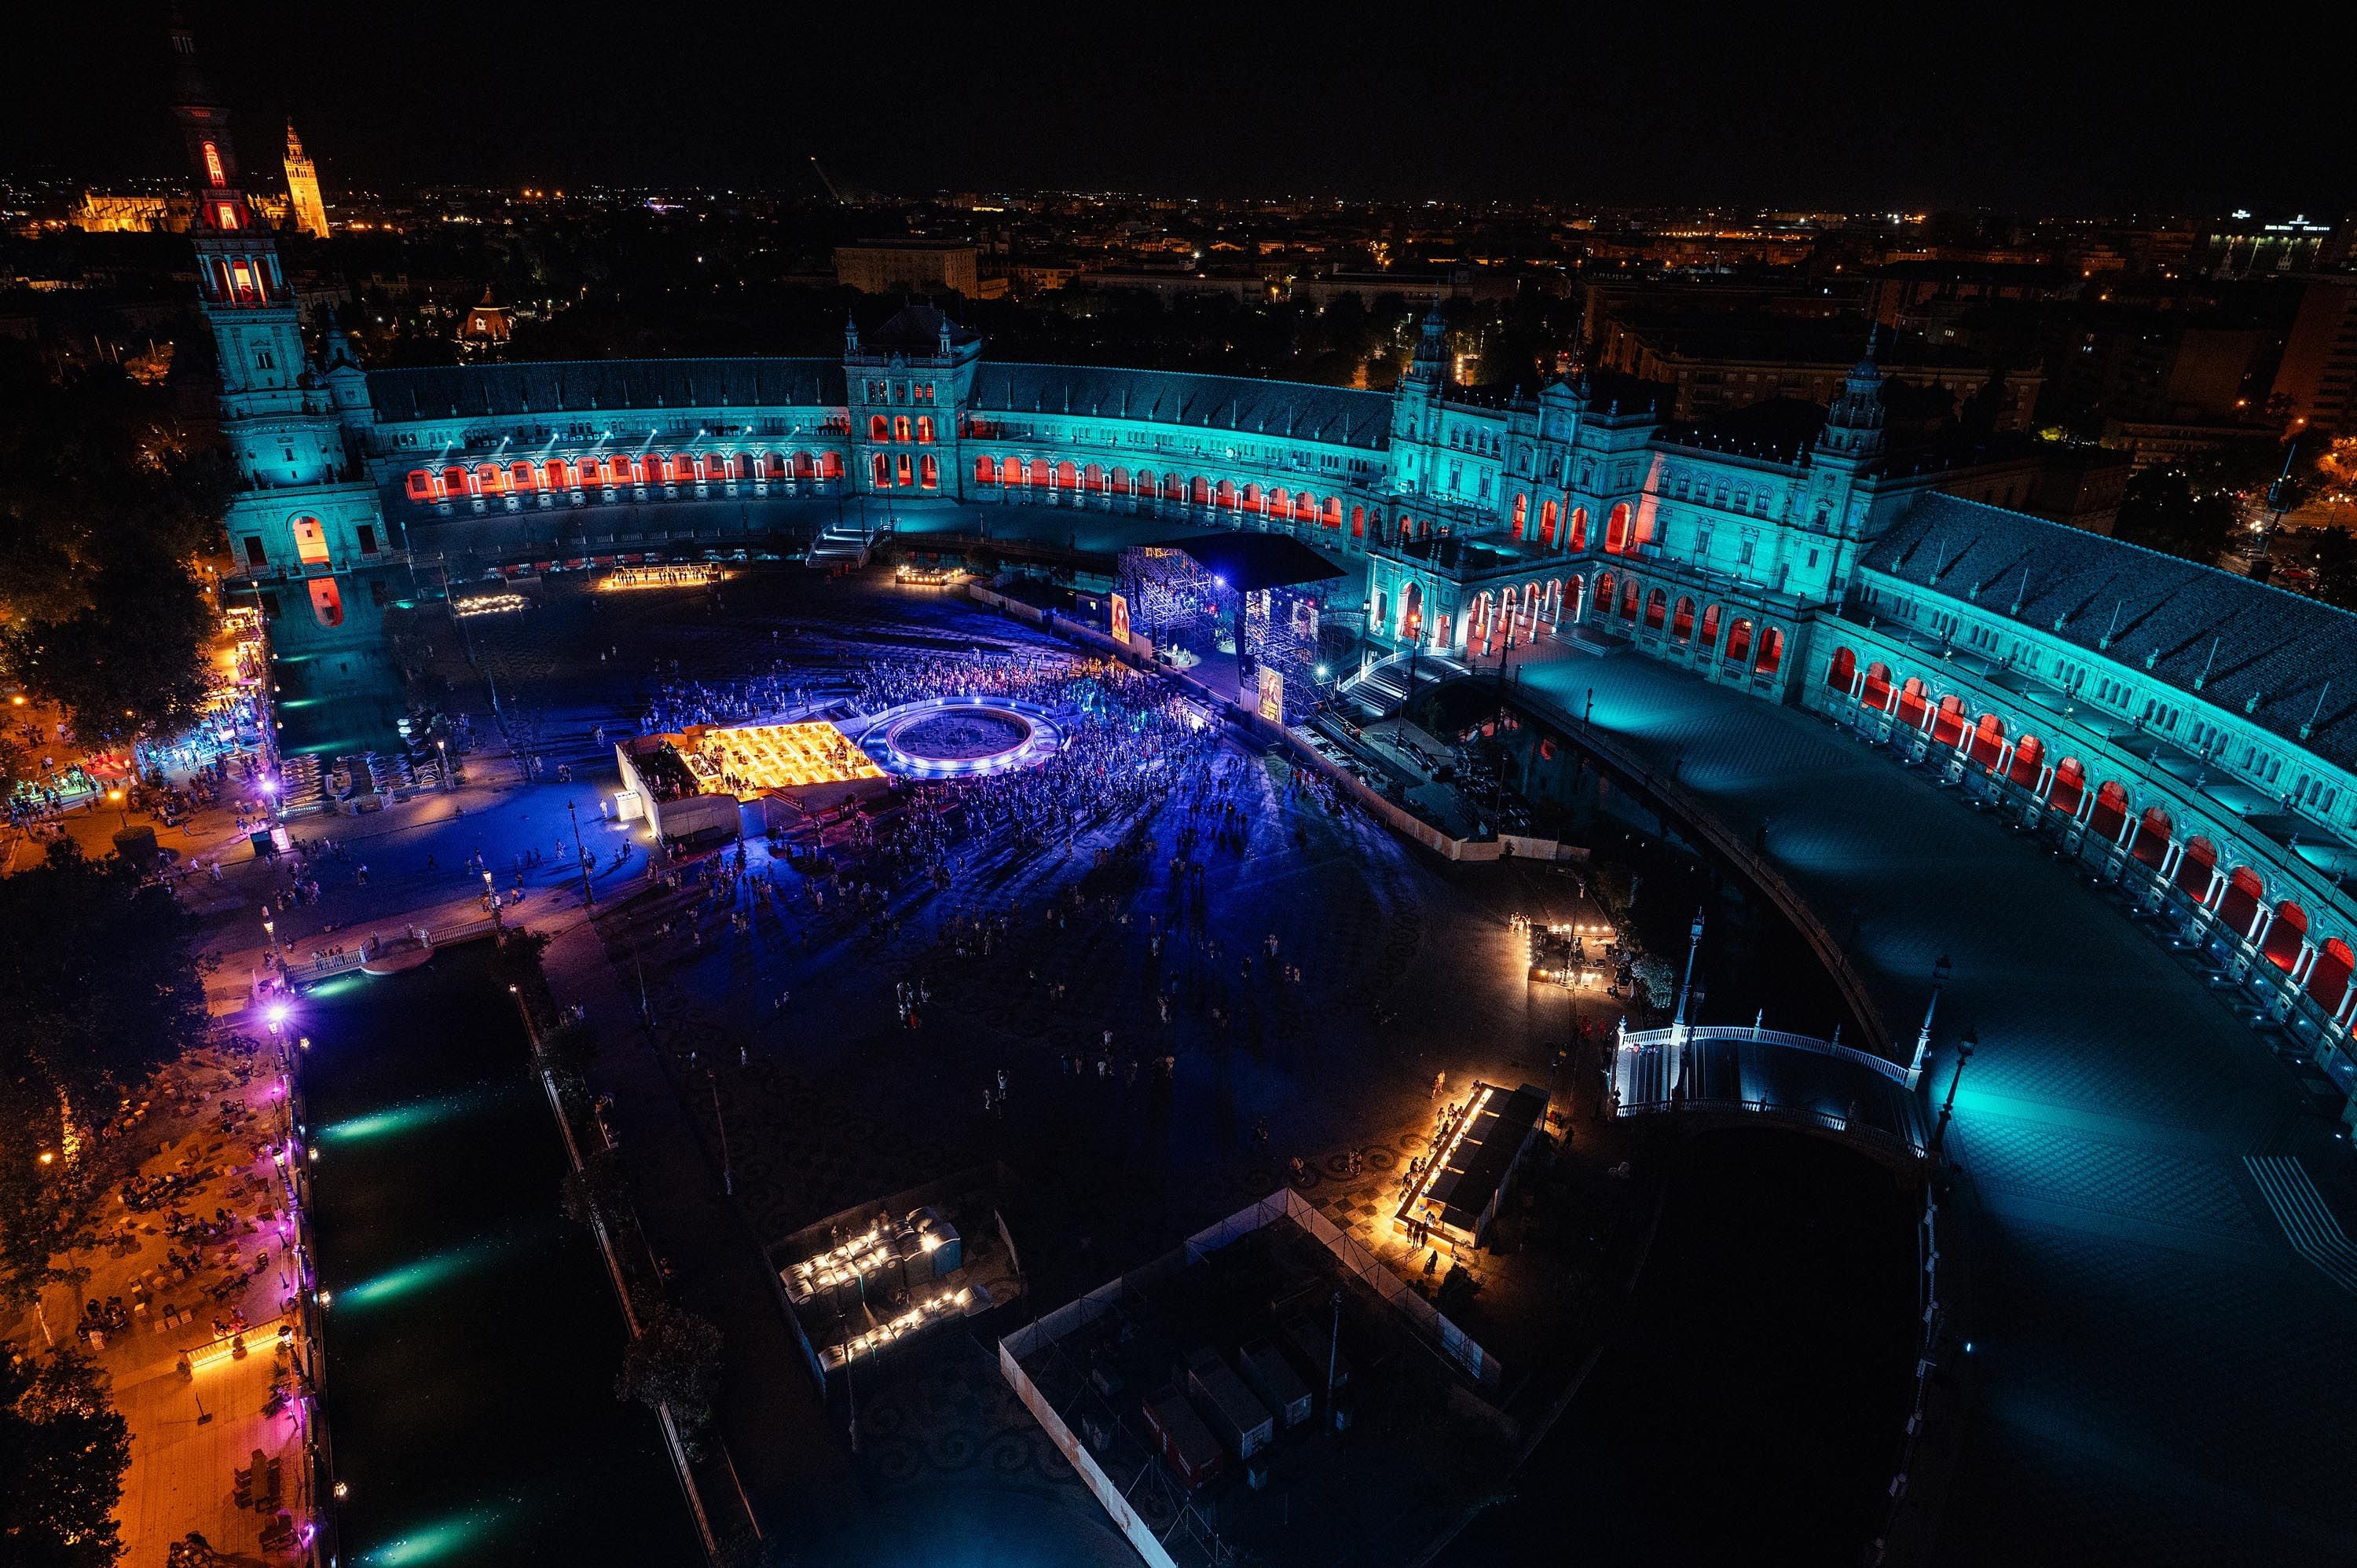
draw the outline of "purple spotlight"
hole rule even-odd
[[[265,775],[260,781],[260,787],[265,794],[275,794],[277,788],[276,780]]]
[[[283,1025],[290,1012],[288,1006],[283,1003],[273,1003],[266,1008],[266,1016],[270,1024],[274,1026]]]

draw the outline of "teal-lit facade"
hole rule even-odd
[[[200,86],[184,33],[180,119],[199,177],[200,305],[221,349],[222,426],[243,485],[227,510],[231,552],[249,579],[310,580],[441,549],[436,535],[465,526],[472,553],[514,515],[518,554],[546,553],[529,524],[555,513],[562,536],[623,538],[634,508],[705,504],[734,519],[759,502],[880,497],[894,510],[1024,506],[1155,517],[1182,526],[1285,531],[1361,569],[1361,630],[1377,649],[1443,651],[1478,663],[1544,634],[1672,662],[1774,702],[1801,704],[1926,761],[2064,841],[2140,902],[2177,918],[2348,1092],[2357,903],[2340,885],[2357,854],[2357,618],[2301,597],[2007,509],[2029,492],[2020,461],[1892,451],[1870,352],[1825,409],[1787,432],[1665,424],[1640,384],[1587,376],[1501,399],[1448,384],[1442,322],[1426,317],[1410,371],[1394,392],[1162,371],[994,362],[977,335],[922,305],[869,334],[847,328],[840,358],[582,361],[365,371],[342,342],[310,359],[273,243],[240,189],[223,114]]]

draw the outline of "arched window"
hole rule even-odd
[[[1526,493],[1517,492],[1513,498],[1512,509],[1512,537],[1518,541],[1523,539],[1528,522],[1529,499]]]
[[[1399,636],[1412,641],[1420,639],[1423,628],[1422,595],[1420,585],[1410,583],[1404,596]]]
[[[2346,997],[2352,972],[2357,972],[2357,956],[2347,942],[2337,937],[2324,942],[2308,974],[2306,988],[2310,997],[2329,1014],[2337,1013]]]
[[[1029,465],[1029,483],[1033,488],[1043,490],[1051,487],[1051,467],[1045,458],[1034,458]]]
[[[1355,506],[1351,509],[1351,531],[1352,538],[1364,538],[1366,525],[1366,513],[1364,506]]]
[[[844,475],[842,454],[830,450],[820,456],[819,477],[828,479],[838,479]]]
[[[1315,496],[1307,491],[1297,493],[1294,502],[1293,517],[1296,521],[1314,521],[1317,516],[1317,503]]]
[[[1564,598],[1558,607],[1559,618],[1566,618],[1577,622],[1584,606],[1585,580],[1580,575],[1573,575],[1566,581]]]
[[[2037,736],[2024,735],[2017,743],[2007,774],[2008,780],[2022,788],[2034,789],[2042,772],[2045,746]],[[2164,827],[2164,844],[2166,841],[2166,831]]]
[[[2094,805],[2089,818],[2089,831],[2107,841],[2116,841],[2125,823],[2129,800],[2124,787],[2113,780],[2105,780],[2099,786]]]
[[[895,416],[893,423],[893,439],[903,444],[909,443],[912,439],[911,422],[908,415]]]
[[[1846,646],[1837,650],[1829,662],[1825,681],[1827,686],[1847,693],[1856,682],[1857,659],[1853,650]]]
[[[1223,509],[1233,510],[1237,507],[1237,494],[1233,482],[1229,479],[1223,478],[1218,482],[1217,492],[1218,504]]]
[[[1611,573],[1604,573],[1596,579],[1595,600],[1599,617],[1609,616],[1615,606],[1616,578]]]
[[[1738,618],[1730,627],[1723,656],[1728,663],[1741,664],[1749,654],[1752,641],[1752,622],[1747,618]]]
[[[328,564],[331,557],[322,524],[317,517],[306,515],[294,520],[291,526],[299,560],[306,565]],[[325,622],[331,626],[339,622]]]
[[[482,494],[492,495],[502,493],[506,488],[501,469],[496,464],[485,463],[477,466],[475,476],[478,488]]]
[[[2261,949],[2263,955],[2281,970],[2289,972],[2299,961],[2308,928],[2308,918],[2303,908],[2296,903],[2285,900],[2276,906],[2274,919],[2268,927]]]
[[[1620,593],[1619,615],[1621,619],[1633,622],[1637,617],[1641,585],[1633,577],[1624,578]]]
[[[1780,628],[1771,625],[1760,628],[1752,668],[1756,674],[1773,675],[1780,670],[1783,649],[1783,634]]]
[[[879,413],[871,416],[870,426],[870,437],[872,441],[884,442],[890,440],[890,427],[888,416]]]
[[[1921,678],[1909,677],[1900,684],[1896,710],[1900,722],[1914,729],[1921,730],[1929,706],[1928,691]]]
[[[438,496],[436,482],[432,475],[424,469],[414,469],[408,472],[405,482],[407,498],[414,502],[429,502]]]
[[[2257,872],[2247,866],[2238,866],[2231,874],[2218,908],[2221,921],[2237,934],[2245,936],[2253,929],[2265,891],[2263,880]]]
[[[1604,549],[1609,553],[1621,553],[1628,548],[1631,508],[1624,502],[1615,504],[1609,515]]]
[[[1267,507],[1275,515],[1281,518],[1286,515],[1289,510],[1290,499],[1289,492],[1282,489],[1275,489],[1267,493]]]
[[[2205,836],[2196,835],[2188,841],[2179,857],[2175,881],[2178,889],[2197,901],[2206,898],[2214,874],[2217,856],[2215,846]]]
[[[1212,489],[1210,479],[1198,475],[1192,478],[1189,489],[1191,503],[1200,506],[1209,506],[1212,498]]]
[[[931,444],[934,439],[934,424],[931,415],[919,415],[915,422],[915,430],[916,439],[919,444]]]
[[[1867,667],[1860,698],[1866,705],[1887,711],[1890,704],[1892,673],[1887,664],[1876,660]]]
[[[1717,639],[1722,615],[1721,607],[1713,605],[1706,607],[1704,613],[1699,641],[1700,647],[1707,649],[1715,645]]]
[[[1085,488],[1093,492],[1103,493],[1106,489],[1104,471],[1099,464],[1092,463],[1086,466],[1082,476]]]
[[[1330,496],[1326,499],[1322,516],[1323,527],[1339,532],[1342,524],[1342,502],[1340,497]]]
[[[1695,604],[1690,596],[1681,596],[1677,603],[1671,623],[1671,633],[1674,640],[1682,644],[1691,643],[1695,621]],[[1844,655],[1850,658],[1854,666],[1854,656],[1844,650]]]
[[[1054,484],[1059,490],[1070,490],[1077,488],[1078,471],[1074,464],[1068,460],[1059,462],[1054,472]]]
[[[1125,467],[1116,467],[1111,470],[1109,482],[1112,492],[1117,494],[1129,494],[1131,484],[1131,474]]]
[[[1668,607],[1665,590],[1656,587],[1650,592],[1646,602],[1644,624],[1648,629],[1662,630],[1666,618]]]
[[[1986,714],[1978,721],[1969,749],[1971,759],[1984,768],[1994,768],[2004,745],[2006,727],[2001,718],[1994,714]]]
[[[875,453],[872,457],[874,485],[879,489],[888,487],[891,482],[891,464],[888,455],[882,453]]]
[[[1244,510],[1257,513],[1265,513],[1267,499],[1256,483],[1248,483],[1243,489],[1242,504]]]
[[[1934,741],[1943,745],[1953,746],[1961,742],[1964,734],[1965,714],[1962,700],[1952,694],[1941,697],[1933,720],[1932,734]]]
[[[766,455],[759,459],[761,476],[771,480],[791,477],[792,471],[791,459],[781,454],[773,452]]]
[[[931,489],[939,487],[939,467],[937,458],[933,455],[926,454],[920,456],[919,476],[920,488]]]
[[[989,487],[995,483],[997,476],[996,465],[987,455],[976,456],[974,478],[977,486]]]
[[[2052,809],[2066,815],[2074,815],[2084,795],[2085,779],[2083,766],[2076,757],[2066,757],[2057,764],[2047,799]],[[2206,875],[2202,886],[2206,889]]]
[[[2166,811],[2158,807],[2149,807],[2143,812],[2131,845],[2131,853],[2136,860],[2149,867],[2158,868],[2166,860],[2173,830],[2173,822]]]
[[[1558,503],[1553,499],[1547,499],[1542,503],[1540,510],[1540,541],[1544,547],[1551,548],[1555,544],[1559,512]]]
[[[1587,512],[1584,507],[1575,507],[1570,513],[1569,527],[1569,550],[1576,552],[1584,551],[1588,545]]]

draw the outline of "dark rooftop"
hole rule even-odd
[[[366,373],[371,402],[379,419],[387,422],[520,414],[577,415],[666,408],[786,406],[836,407],[845,401],[842,362],[819,358],[729,358],[555,361],[380,370]]]
[[[1175,424],[1381,449],[1386,445],[1393,402],[1390,394],[1306,383],[1159,371],[996,362],[981,366],[974,378],[971,407],[977,413],[1079,414]]]
[[[1178,549],[1235,592],[1247,592],[1324,581],[1344,575],[1344,572],[1316,551],[1289,535],[1243,531],[1222,531],[1160,542],[1158,547]]]
[[[1863,565],[2058,637],[2231,711],[2341,768],[2357,767],[2357,616],[2287,590],[2066,525],[1948,495],[1929,493],[1921,497],[1867,553]]]

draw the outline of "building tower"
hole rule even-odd
[[[1424,319],[1410,368],[1401,380],[1394,400],[1391,438],[1394,489],[1405,494],[1426,494],[1437,490],[1441,445],[1440,413],[1448,384],[1448,369],[1446,326],[1437,295]]]
[[[240,484],[224,519],[238,569],[245,574],[331,571],[380,558],[384,534],[377,493],[363,476],[332,397],[306,354],[296,297],[283,273],[274,240],[242,184],[227,110],[217,102],[199,66],[194,38],[175,9],[170,35],[175,59],[175,116],[183,133],[197,183],[193,230],[201,310],[217,348],[222,430]]]
[[[329,235],[328,226],[314,163],[305,153],[291,122],[287,127],[285,166],[290,197],[288,218],[294,231],[323,240]]]

